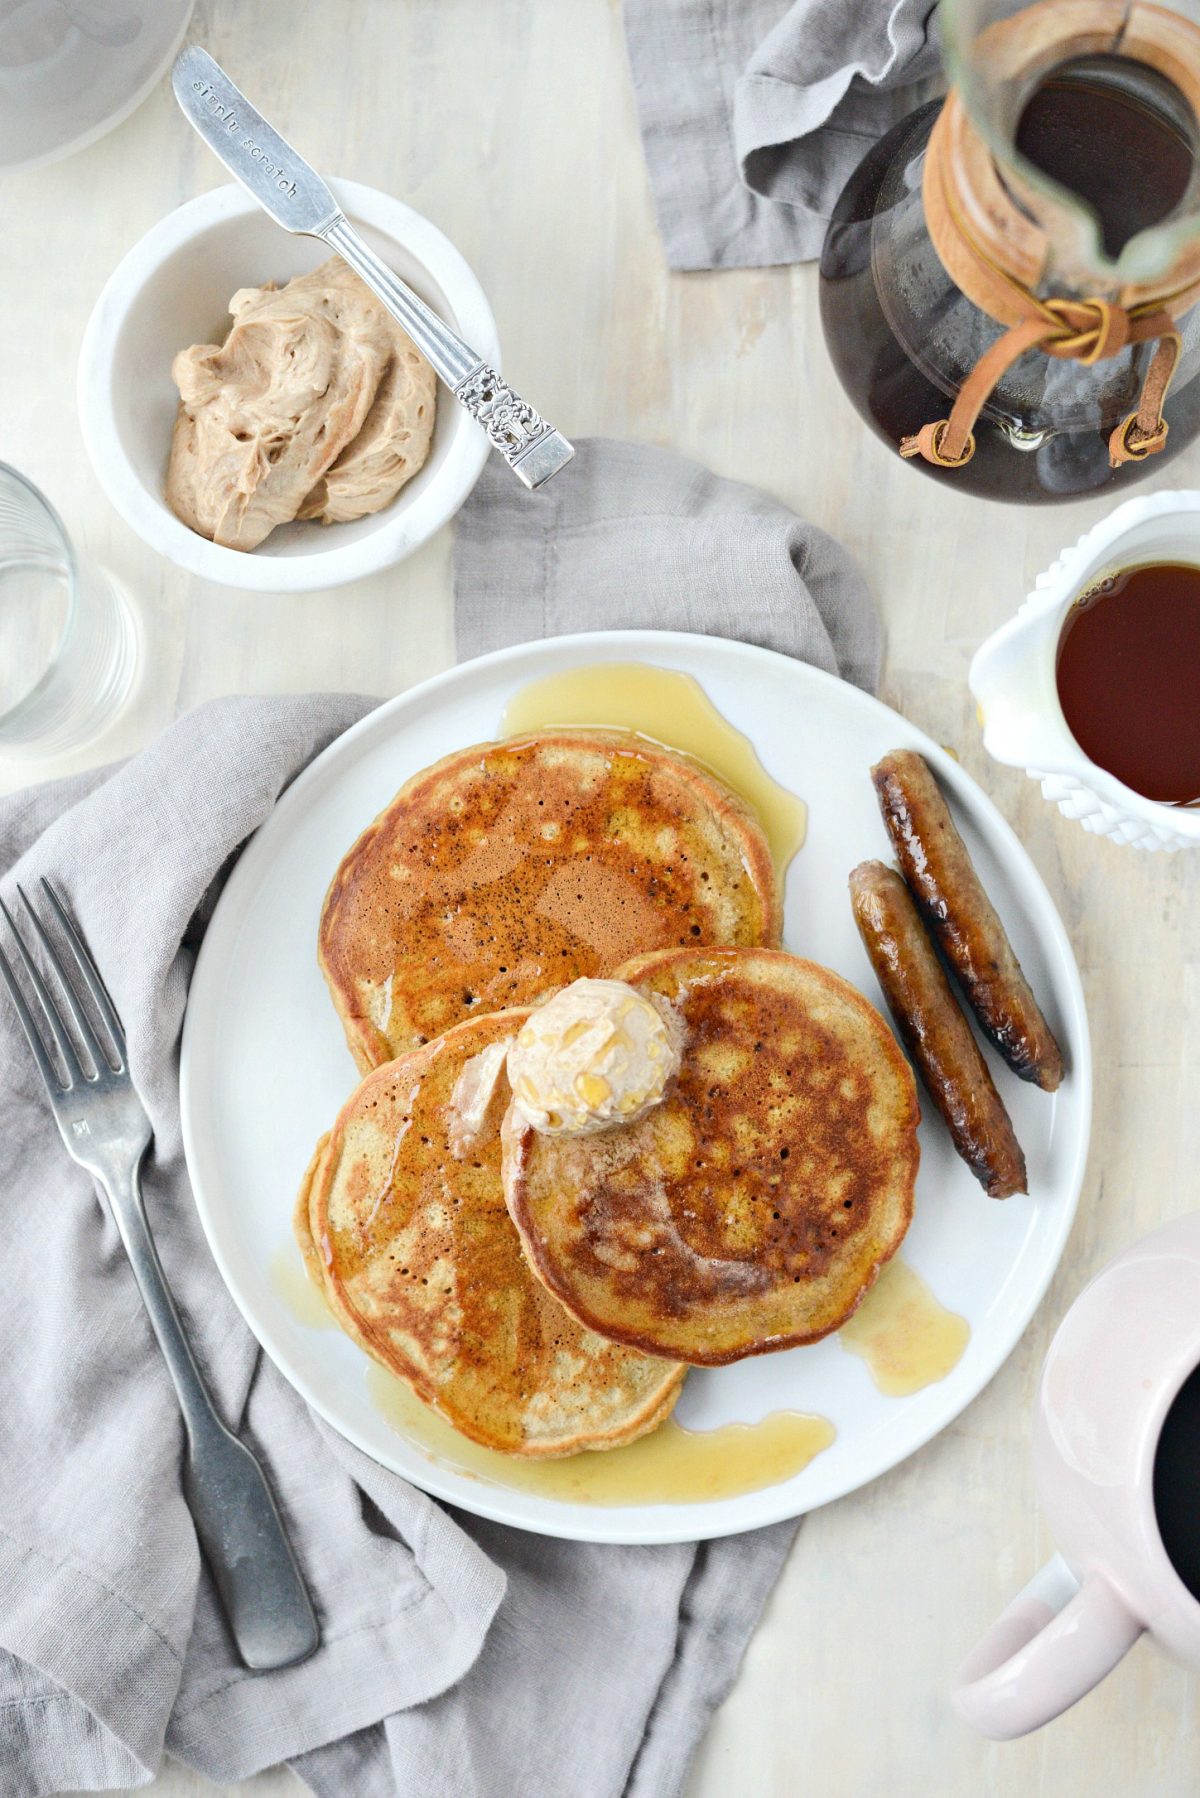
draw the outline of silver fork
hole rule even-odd
[[[106,1197],[176,1391],[186,1429],[183,1489],[238,1652],[252,1670],[278,1669],[305,1659],[320,1643],[316,1617],[261,1466],[251,1452],[228,1431],[218,1417],[181,1324],[153,1242],[140,1190],[140,1165],[153,1136],[150,1121],[130,1078],[122,1023],[84,941],[48,881],[40,885],[75,973],[69,970],[22,888],[17,887],[25,919],[59,992],[56,1001],[8,907],[0,898],[0,910],[12,933],[18,960],[43,1018],[39,1027],[8,956],[0,945],[0,969],[46,1087],[51,1108],[69,1155],[90,1173]],[[84,988],[99,1022],[95,1024],[85,1005]]]

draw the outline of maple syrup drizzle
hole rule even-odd
[[[515,737],[541,730],[564,727],[627,729],[663,747],[689,756],[718,777],[750,806],[761,824],[780,877],[803,843],[807,824],[807,805],[766,772],[751,742],[719,713],[699,683],[687,673],[643,664],[598,664],[562,671],[527,684],[511,698],[503,716],[502,735]]]
[[[372,1364],[367,1373],[368,1390],[387,1422],[432,1461],[490,1484],[532,1492],[563,1502],[603,1506],[710,1502],[771,1486],[795,1476],[834,1441],[836,1431],[826,1418],[786,1410],[773,1412],[755,1424],[733,1423],[702,1431],[685,1428],[670,1418],[648,1435],[622,1447],[539,1461],[508,1455],[472,1442],[421,1402],[401,1380],[380,1366]]]
[[[373,1362],[367,1368],[367,1387],[378,1410],[393,1428],[432,1461],[490,1484],[534,1492],[566,1502],[597,1505],[709,1502],[777,1484],[799,1473],[836,1438],[833,1425],[823,1417],[788,1410],[773,1412],[755,1424],[732,1423],[707,1431],[689,1430],[670,1418],[647,1436],[623,1447],[539,1462],[508,1455],[472,1442],[417,1398],[401,1379]],[[315,1328],[337,1328],[337,1322],[293,1245],[285,1243],[272,1260],[271,1285],[299,1322]]]
[[[272,1258],[269,1271],[269,1279],[272,1289],[297,1321],[312,1328],[327,1329],[340,1327],[322,1292],[311,1277],[293,1240],[281,1244]]]
[[[829,1419],[813,1414],[781,1409],[752,1424],[735,1422],[704,1431],[687,1429],[671,1418],[649,1435],[621,1448],[541,1461],[513,1457],[472,1442],[422,1402],[397,1376],[373,1362],[367,1369],[368,1390],[381,1416],[432,1461],[490,1484],[534,1492],[559,1501],[602,1506],[710,1502],[769,1487],[794,1477],[835,1440],[836,1431]],[[945,1377],[961,1357],[971,1333],[965,1319],[942,1307],[913,1269],[894,1258],[839,1337],[844,1347],[864,1358],[881,1392],[902,1397]],[[272,1261],[271,1285],[299,1322],[314,1328],[337,1328],[337,1322],[292,1245],[284,1243]]]
[[[942,1306],[916,1271],[898,1257],[885,1264],[876,1283],[838,1335],[843,1347],[865,1360],[878,1389],[888,1396],[906,1396],[945,1378],[962,1357],[971,1333],[966,1319]]]

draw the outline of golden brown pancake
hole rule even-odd
[[[851,985],[830,970],[779,951],[683,950],[643,956],[617,972],[633,986],[679,1005],[687,1031],[681,1069],[662,1101],[639,1122],[586,1136],[539,1136],[511,1109],[504,1122],[504,1176],[509,1205],[527,1254],[539,1276],[581,1323],[632,1347],[695,1364],[714,1365],[819,1339],[839,1327],[855,1309],[909,1228],[918,1160],[918,1103],[912,1070],[880,1015]]]
[[[354,1339],[464,1435],[486,1446],[520,1456],[557,1456],[626,1443],[654,1428],[673,1408],[686,1370],[615,1345],[577,1324],[530,1272],[506,1208],[500,1172],[499,1121],[509,1096],[503,1070],[475,1142],[452,1141],[452,1097],[465,1064],[490,1045],[502,1043],[529,1015],[518,1011],[470,1019],[440,1039],[380,1068],[360,1083],[317,1152],[298,1201],[296,1224],[301,1247],[341,1324]]]
[[[602,975],[642,951],[685,945],[778,943],[781,924],[780,897],[766,839],[748,808],[707,771],[630,733],[564,730],[460,751],[411,779],[345,857],[326,896],[319,930],[319,958],[355,1059],[363,1071],[436,1036],[468,1015],[523,1004],[580,976]]]

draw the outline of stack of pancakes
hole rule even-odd
[[[626,732],[560,731],[464,750],[411,779],[343,859],[324,903],[319,958],[363,1080],[318,1146],[297,1205],[297,1232],[310,1271],[346,1332],[467,1437],[509,1453],[541,1457],[616,1446],[651,1430],[672,1410],[688,1364],[711,1365],[818,1339],[844,1323],[902,1239],[912,1215],[918,1109],[910,1067],[875,1009],[838,975],[780,950],[781,900],[766,841],[749,808],[704,768]],[[685,1027],[682,1066],[659,1104],[637,1121],[574,1137],[540,1135],[511,1106],[502,1057],[533,1005],[578,977],[613,976],[673,1007]],[[478,1069],[488,1071],[474,1128],[465,1135],[456,1123]]]

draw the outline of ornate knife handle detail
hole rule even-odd
[[[482,364],[456,391],[456,396],[482,427],[495,448],[510,459],[528,449],[551,429],[532,406],[513,391],[496,370]]]
[[[572,446],[527,402],[520,397],[491,365],[480,364],[454,389],[456,397],[484,430],[491,445],[508,463],[527,486],[537,488],[574,456]]]
[[[490,366],[482,363],[454,389],[456,397],[483,429],[493,449],[500,453],[518,475],[530,488],[539,486],[574,456],[574,451],[564,438]]]
[[[520,397],[491,365],[479,364],[454,390],[455,396],[485,432],[490,443],[529,488],[539,487],[575,455],[572,446],[527,402]]]
[[[313,234],[322,237],[364,280],[403,327],[456,398],[484,430],[489,442],[528,488],[538,488],[574,457],[573,447],[526,402],[416,294],[379,259],[338,212],[333,218]]]

